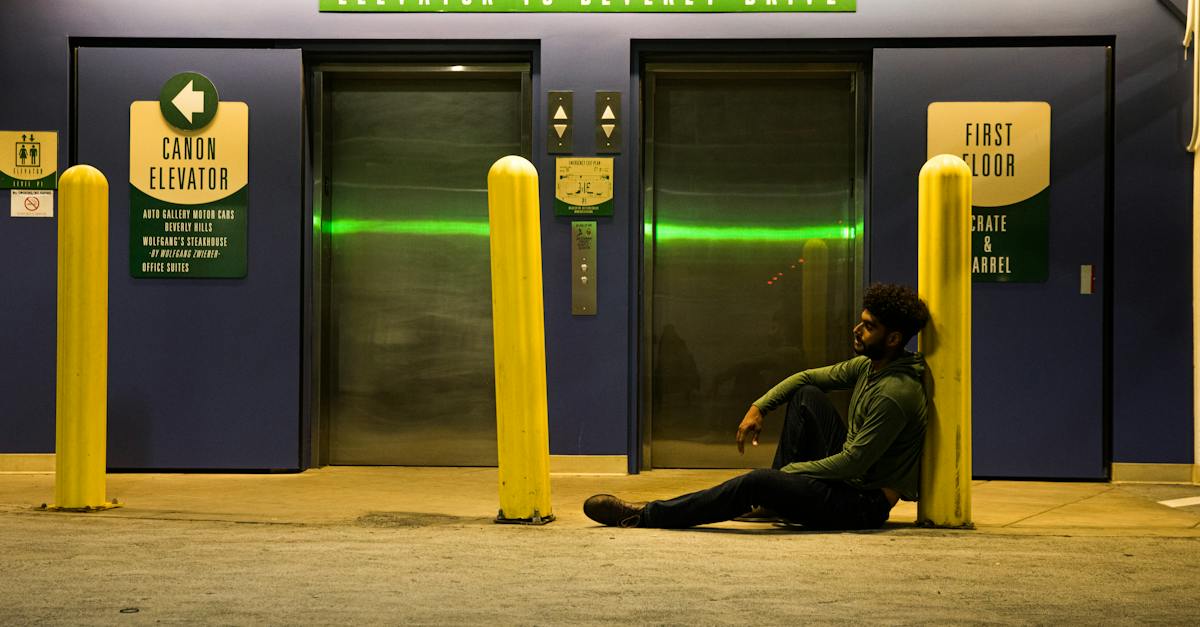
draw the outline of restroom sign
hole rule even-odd
[[[172,77],[163,88],[158,101],[133,101],[130,111],[130,274],[136,278],[245,278],[247,271],[248,105],[241,102],[218,102],[213,84],[201,75],[189,71]]]
[[[972,170],[972,277],[976,282],[1045,282],[1048,276],[1048,243],[1050,208],[1050,151],[1051,107],[1047,102],[936,102],[929,105],[927,157],[949,154],[961,157]]]

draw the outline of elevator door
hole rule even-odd
[[[777,382],[797,371],[851,357],[850,332],[859,299],[861,279],[861,149],[856,67],[709,67],[651,66],[646,75],[646,164],[643,361],[643,437],[651,443],[642,449],[651,467],[745,467],[770,465],[783,414],[770,415],[759,445],[739,456],[734,445],[735,430],[749,405]]]
[[[503,155],[527,154],[525,75],[478,71],[456,66],[459,71],[410,72],[402,75],[336,76],[327,82],[325,125],[327,192],[324,218],[328,220],[325,265],[326,322],[325,375],[329,420],[329,461],[334,464],[424,465],[472,466],[497,464],[486,178],[489,167]]]

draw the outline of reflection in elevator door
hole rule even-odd
[[[326,100],[327,191],[326,330],[325,371],[329,419],[329,462],[336,464],[458,465],[495,465],[496,453],[486,174],[492,163],[501,156],[524,153],[522,123],[525,107],[521,80],[462,75],[456,79],[415,76],[333,79]]]
[[[643,401],[644,451],[652,467],[769,467],[783,418],[782,409],[769,416],[760,446],[739,457],[733,442],[736,428],[749,405],[778,381],[797,371],[851,357],[850,334],[861,290],[861,140],[856,67],[748,67],[725,72],[711,66],[697,71],[678,66],[649,66],[647,86],[645,298],[643,302]],[[834,399],[844,411],[845,396]]]

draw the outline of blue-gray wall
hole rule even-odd
[[[91,38],[88,44],[121,46],[304,47],[314,41],[353,40],[384,45],[405,41],[520,40],[538,42],[540,91],[535,96],[534,121],[543,120],[545,89],[576,90],[576,119],[591,120],[591,92],[619,89],[631,105],[632,49],[646,42],[689,41],[698,52],[719,39],[752,51],[765,41],[856,40],[867,52],[873,45],[896,47],[932,38],[1115,36],[1115,147],[1112,350],[1113,461],[1192,463],[1190,223],[1190,157],[1181,148],[1188,125],[1189,62],[1183,60],[1180,22],[1155,0],[905,0],[863,0],[854,14],[602,15],[318,14],[315,0],[270,0],[167,3],[155,0],[97,3],[45,0],[5,4],[0,22],[0,129],[58,129],[61,134],[60,169],[67,167],[71,127],[71,38]],[[568,224],[547,215],[543,220],[552,450],[556,454],[627,452],[634,390],[629,353],[636,302],[629,297],[637,242],[630,239],[631,195],[619,195],[615,216],[604,225],[599,240],[604,277],[599,287],[600,315],[575,319],[568,313]],[[55,246],[54,220],[15,220],[0,218],[0,452],[47,452],[53,449]],[[618,160],[618,190],[629,190],[637,170],[628,153]],[[590,133],[576,131],[576,154],[589,154],[593,148]],[[538,170],[549,173],[552,161],[540,143],[534,147]],[[631,117],[625,127],[625,146],[634,146],[637,124]],[[1070,373],[1047,373],[1070,385]],[[873,117],[888,116],[887,107],[876,107]],[[250,151],[271,151],[269,140]],[[544,185],[544,207],[550,202],[549,185]],[[575,376],[583,363],[591,376]],[[138,306],[134,303],[113,303],[114,308]]]
[[[110,181],[109,363],[108,382],[108,464],[110,468],[209,469],[299,469],[301,356],[300,273],[303,225],[301,159],[302,115],[295,103],[301,99],[302,58],[299,50],[187,49],[154,48],[153,55],[141,48],[87,47],[78,49],[78,119],[92,122],[76,129],[76,158],[100,169]],[[249,145],[271,147],[248,151],[251,181],[247,191],[247,276],[240,279],[133,279],[129,273],[130,194],[128,145],[131,100],[154,100],[164,80],[181,68],[199,68],[219,86],[221,100],[245,103],[253,113],[249,128]]]

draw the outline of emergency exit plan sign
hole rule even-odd
[[[208,78],[196,72],[184,72],[171,77],[162,87],[158,101],[133,101],[130,112],[130,274],[136,278],[244,278],[247,270],[248,108],[245,102],[219,102],[216,88]]]

